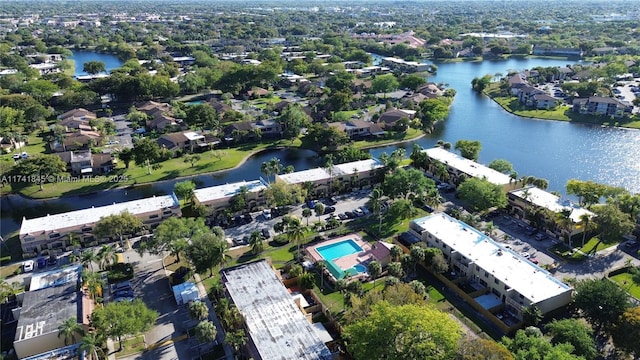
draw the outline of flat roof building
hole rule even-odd
[[[330,168],[318,168],[305,170],[287,174],[280,174],[276,175],[276,181],[283,181],[290,184],[302,184],[306,182],[314,183],[316,195],[322,195],[327,194],[330,186],[342,185],[344,188],[363,187],[371,186],[371,179],[375,174],[375,170],[382,168],[384,166],[379,160],[375,159],[368,159],[335,165]]]
[[[247,192],[246,197],[247,208],[250,209],[256,206],[264,203],[264,197],[263,192],[267,189],[267,185],[264,180],[260,179],[259,180],[245,181],[221,185],[198,189],[194,190],[194,203],[201,204],[210,207],[214,212],[225,208],[229,206],[229,202],[233,196],[240,194],[242,189],[246,188]]]
[[[256,261],[221,270],[222,281],[230,298],[241,314],[247,329],[248,340],[247,345],[251,357],[257,360],[325,360],[332,359],[332,354],[317,332],[316,328],[308,321],[299,305],[294,301],[294,297],[289,293],[270,265],[264,260]]]
[[[590,219],[595,215],[590,211],[573,203],[569,200],[564,200],[557,196],[551,193],[533,186],[515,190],[508,193],[509,209],[512,214],[526,221],[536,210],[541,208],[549,210],[555,215],[563,212],[567,212],[569,218],[574,225],[569,229],[558,229],[555,225],[555,218],[543,218],[544,226],[547,230],[555,233],[555,235],[562,236],[567,235],[567,231],[572,236],[582,232],[584,229],[582,226],[582,216],[587,215]]]
[[[506,190],[510,190],[515,188],[518,183],[507,175],[471,160],[464,158],[463,157],[439,147],[422,150],[432,159],[447,166],[447,170],[449,174],[449,182],[459,185],[460,181],[460,175],[464,174],[467,177],[474,177],[486,180],[493,184],[501,186]],[[430,164],[430,171],[434,173],[435,164]]]
[[[571,300],[573,289],[552,276],[550,273],[472,227],[443,213],[438,213],[410,221],[410,231],[430,246],[441,249],[453,272],[469,280],[479,290],[485,290],[494,297],[496,307],[502,304],[515,316],[522,320],[522,312],[527,306],[536,305],[544,314],[568,304]]]
[[[45,249],[52,250],[61,249],[68,245],[65,235],[72,232],[78,234],[81,239],[94,236],[91,233],[94,225],[104,217],[120,214],[126,211],[139,218],[146,224],[154,224],[168,217],[181,215],[179,202],[174,193],[170,195],[158,196],[103,206],[84,209],[30,219],[23,218],[19,236],[22,246],[23,252],[27,254],[35,254]]]
[[[58,328],[64,321],[73,317],[81,324],[83,317],[89,314],[83,314],[83,293],[78,291],[80,267],[75,267],[75,276],[66,275],[60,278],[50,286],[31,291],[25,293],[20,310],[17,317],[18,321],[16,333],[14,340],[14,348],[19,359],[59,349],[65,346],[64,336],[58,337]],[[76,341],[80,341],[81,336],[76,336]]]

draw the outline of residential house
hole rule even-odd
[[[214,98],[213,98],[208,101],[208,103],[216,112],[219,116],[221,116],[228,111],[233,109],[228,105]]]
[[[420,93],[428,98],[435,98],[444,95],[444,91],[438,87],[435,83],[428,83],[416,89],[416,93]]]
[[[537,95],[546,94],[544,91],[529,85],[525,85],[519,89],[517,97],[520,103],[526,106],[532,107],[536,105],[535,103],[534,96]]]
[[[178,150],[194,152],[204,144],[205,136],[197,132],[191,131],[186,131],[182,132],[179,132],[164,134],[157,139],[156,141],[161,148],[165,148],[169,150]]]
[[[243,121],[230,124],[223,128],[224,140],[227,141],[241,141],[247,139],[251,139],[255,138],[255,128],[254,124],[250,121]]]
[[[338,122],[328,123],[327,126],[334,127],[346,133],[349,138],[354,139],[358,139],[368,137],[381,135],[386,132],[377,124],[372,122],[361,120],[349,120],[344,122]]]
[[[76,129],[79,127],[76,125],[87,125],[90,120],[98,118],[95,113],[82,108],[77,108],[66,112],[58,116],[58,119],[61,120],[59,124],[68,128],[72,129]]]
[[[536,306],[544,315],[566,305],[571,301],[573,290],[570,286],[553,277],[550,273],[478,230],[443,213],[437,213],[426,217],[411,220],[408,231],[427,245],[441,250],[450,267],[447,285],[456,288],[456,292],[465,292],[466,298],[471,298],[470,304],[478,311],[493,318],[494,323],[497,318],[491,314],[499,315],[502,320],[513,318],[513,323],[505,324],[504,328],[511,328],[522,320],[526,307]],[[465,284],[471,291],[457,288],[458,284]]]
[[[90,150],[82,150],[78,151],[67,151],[56,154],[67,164],[67,171],[74,176],[79,175],[102,174],[107,174],[114,170],[117,162],[112,154],[103,154],[105,153],[92,154]]]
[[[582,218],[584,214],[591,218],[595,215],[588,210],[573,203],[569,200],[564,200],[557,196],[541,189],[532,186],[511,191],[507,194],[509,203],[507,209],[512,214],[516,217],[528,222],[536,223],[536,225],[543,227],[546,231],[558,238],[568,239],[570,237],[580,236],[585,229]],[[566,227],[558,226],[558,219],[563,213],[567,215],[570,222],[568,222]],[[548,212],[539,211],[543,209]]]
[[[163,131],[168,128],[179,124],[178,120],[171,116],[171,105],[164,103],[160,103],[152,101],[147,101],[141,105],[137,106],[137,110],[145,113],[148,117],[146,124],[148,129]]]
[[[533,95],[533,106],[538,109],[551,109],[556,107],[558,103],[558,99],[548,95],[546,93],[544,94],[537,94]]]
[[[93,226],[104,217],[119,214],[126,211],[137,217],[146,225],[153,226],[165,219],[174,216],[181,216],[180,204],[175,194],[158,196],[98,207],[94,207],[57,214],[30,219],[23,218],[19,234],[22,250],[26,257],[33,256],[40,253],[44,250],[52,250],[70,247],[68,234],[72,233],[83,243],[89,243],[96,240],[92,234]]]
[[[615,117],[617,118],[625,116],[630,116],[632,112],[633,106],[624,103],[617,99],[614,98],[595,96],[587,98],[578,98],[573,100],[572,110],[580,114],[599,115]]]
[[[311,320],[311,314],[307,314],[300,298],[289,292],[282,282],[278,274],[265,259],[247,263],[220,270],[222,284],[225,288],[225,293],[231,302],[238,310],[246,330],[247,340],[244,353],[249,357],[258,360],[270,360],[274,359],[285,360],[330,360],[334,358],[323,338],[326,331],[322,332]]]
[[[246,98],[249,99],[254,99],[267,96],[270,92],[266,89],[258,87],[256,87],[246,92]]]
[[[259,129],[262,137],[278,137],[282,136],[282,128],[279,122],[273,118],[271,119],[265,119],[255,122],[254,128]]]
[[[53,152],[61,152],[85,149],[89,149],[95,146],[101,146],[103,141],[102,135],[98,132],[94,131],[79,130],[71,133],[66,133],[61,140],[55,140],[49,144]]]
[[[415,117],[416,111],[412,110],[398,109],[390,109],[379,116],[378,123],[385,129],[392,129],[395,127],[399,120],[403,119],[411,120]]]
[[[512,190],[518,187],[518,183],[508,175],[504,174],[478,163],[460,156],[456,154],[439,147],[435,147],[429,149],[423,150],[431,160],[428,171],[435,175],[439,173],[439,164],[444,164],[447,173],[438,175],[442,180],[454,185],[458,185],[467,178],[474,177],[485,180],[493,184],[501,187],[506,191]]]

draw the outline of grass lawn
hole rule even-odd
[[[574,261],[580,261],[586,259],[586,256],[576,251],[572,251],[566,244],[558,243],[547,250],[551,251],[560,257],[567,260]]]
[[[601,242],[599,239],[594,237],[589,240],[580,250],[586,254],[594,253],[607,248],[613,245],[614,244],[609,244]]]
[[[621,287],[625,290],[632,296],[637,299],[640,299],[640,284],[634,282],[630,273],[623,273],[610,277],[610,279],[617,283]]]
[[[14,263],[0,268],[0,279],[4,280],[14,275],[16,271],[16,270],[20,268],[22,264],[20,263]],[[10,280],[9,278],[9,282],[11,282]]]
[[[129,169],[125,169],[123,164],[119,164],[118,168],[112,175],[99,178],[94,182],[58,182],[54,184],[45,184],[41,192],[37,184],[26,186],[19,184],[12,186],[10,190],[19,192],[23,195],[34,198],[47,198],[94,192],[123,186],[148,183],[166,180],[229,169],[236,167],[246,158],[256,152],[275,147],[299,147],[300,141],[279,140],[275,142],[267,141],[243,144],[238,147],[229,149],[221,149],[222,155],[219,159],[206,152],[201,154],[201,160],[192,165],[184,162],[183,158],[174,158],[161,163],[161,169],[153,170],[148,175],[146,166],[141,167],[131,163]],[[1,189],[2,194],[9,192],[9,186]],[[114,175],[121,175],[115,179]]]
[[[388,136],[386,135],[379,138],[368,140],[362,140],[353,142],[352,145],[360,149],[364,149],[382,146],[392,143],[402,141],[407,141],[415,139],[420,137],[424,135],[423,130],[410,128],[406,132],[402,133],[392,133]]]
[[[134,354],[142,352],[146,349],[146,345],[144,341],[144,336],[140,335],[135,337],[123,340],[123,350],[116,353],[116,357],[123,357]],[[114,341],[114,345],[117,350],[120,345],[118,341]]]

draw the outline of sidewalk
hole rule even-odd
[[[199,274],[194,273],[194,279],[197,286],[200,295],[200,299],[205,302],[209,309],[209,319],[212,320],[217,330],[216,341],[223,346],[223,347],[227,360],[234,360],[234,352],[230,346],[224,341],[225,337],[225,332],[215,312],[215,309],[208,297],[206,290],[203,284]]]

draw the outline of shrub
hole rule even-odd
[[[0,264],[4,265],[5,264],[11,261],[11,256],[2,256],[4,257],[0,257]]]
[[[111,284],[133,279],[133,265],[126,263],[117,263],[107,267],[107,281]]]

